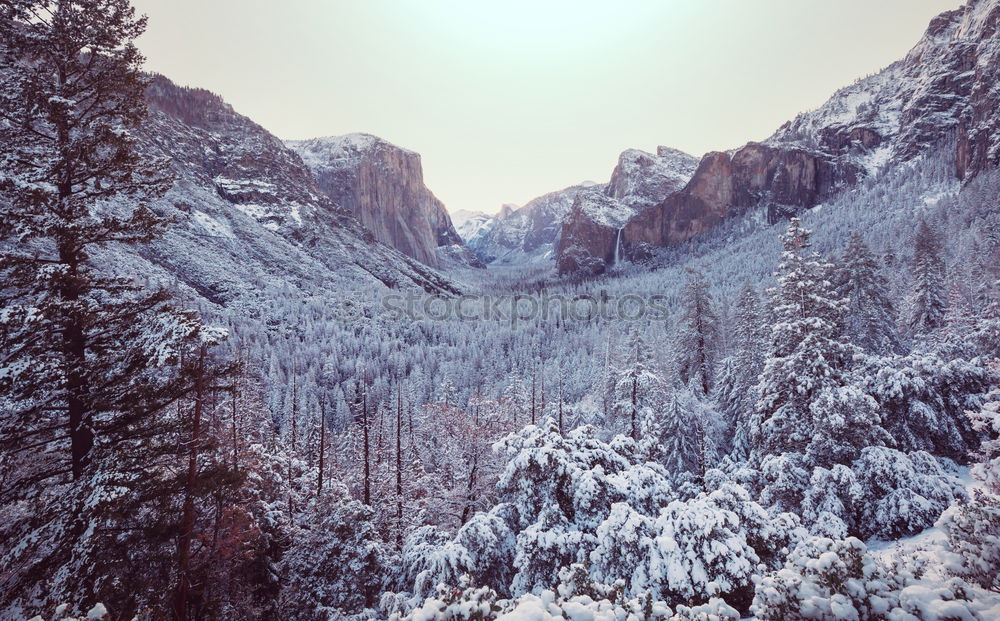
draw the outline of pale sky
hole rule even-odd
[[[915,44],[934,15],[960,5],[960,0],[135,0],[136,7],[150,18],[149,29],[138,43],[148,58],[147,67],[183,85],[207,88],[279,137],[290,140],[366,131],[422,154],[426,183],[452,212],[463,208],[495,213],[503,203],[523,204],[536,196],[586,180],[607,181],[621,150],[669,145],[697,156],[765,138],[796,113],[820,106],[835,90],[902,57]]]

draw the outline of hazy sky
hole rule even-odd
[[[496,212],[502,203],[518,203],[584,180],[607,181],[621,151],[633,147],[651,151],[661,143],[698,155],[763,139],[798,112],[819,106],[833,91],[902,57],[922,34],[932,16],[959,5],[961,0],[137,0],[135,5],[151,19],[140,44],[151,68],[181,84],[208,88],[281,138],[299,139],[356,132],[373,133],[422,154],[426,183],[450,208]]]

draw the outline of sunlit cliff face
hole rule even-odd
[[[497,210],[502,203],[523,203],[538,195],[588,179],[606,181],[621,151],[632,146],[652,151],[661,143],[698,155],[763,139],[794,114],[820,105],[834,90],[901,57],[926,28],[927,16],[957,6],[959,0],[899,0],[822,2],[817,0],[716,1],[686,0],[335,0],[137,0],[137,8],[150,16],[149,32],[139,41],[151,68],[181,83],[210,87],[275,134],[292,140],[364,131],[420,152],[428,184],[450,209]]]

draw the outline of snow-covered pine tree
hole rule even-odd
[[[645,423],[646,431],[644,441],[650,444],[649,456],[663,464],[676,479],[679,475],[692,474],[699,478],[704,474],[706,442],[705,433],[705,422],[701,418],[702,413],[695,396],[686,387],[678,387],[671,391],[660,411]]]
[[[995,388],[985,397],[985,402],[981,408],[967,413],[975,429],[979,433],[982,440],[975,454],[977,462],[972,469],[972,474],[983,483],[987,490],[992,494],[1000,496],[1000,388]],[[993,366],[994,377],[1000,376],[1000,361],[996,361]]]
[[[763,319],[758,295],[748,281],[738,296],[733,317],[732,339],[733,353],[725,362],[717,380],[716,395],[726,419],[727,429],[723,444],[739,459],[746,458],[750,453],[749,424],[756,401],[754,388],[758,382],[763,365],[767,346],[766,325]]]
[[[982,488],[974,490],[970,498],[959,502],[946,510],[935,525],[943,530],[947,537],[949,547],[959,560],[953,569],[957,574],[995,592],[1000,590],[1000,389],[995,389],[986,397],[986,402],[980,410],[967,412],[975,428],[984,437],[980,447],[974,454],[976,462],[971,469],[972,475],[982,484]]]
[[[146,117],[143,59],[132,43],[146,27],[126,0],[15,1],[0,4],[0,72],[4,83],[0,95],[0,238],[4,241],[0,262],[0,351],[0,390],[7,396],[0,421],[0,450],[11,456],[2,502],[26,501],[17,539],[35,541],[34,545],[3,551],[5,565],[21,567],[5,592],[43,602],[45,597],[92,596],[101,588],[105,569],[122,561],[130,547],[114,535],[121,515],[143,515],[135,503],[161,502],[177,490],[150,487],[132,494],[138,478],[162,456],[163,446],[150,447],[150,440],[174,432],[164,408],[192,389],[191,377],[176,368],[191,347],[220,340],[222,332],[205,328],[194,314],[173,308],[164,290],[147,291],[131,279],[115,275],[94,260],[110,245],[146,243],[156,237],[165,222],[146,206],[170,188],[166,162],[140,154],[131,133]],[[16,582],[30,576],[30,585]]]
[[[641,422],[646,412],[653,407],[657,393],[661,386],[661,380],[652,370],[652,356],[639,328],[635,326],[630,334],[622,355],[622,365],[618,372],[613,392],[612,416],[611,426],[619,432],[625,433],[634,439],[638,438]]]
[[[17,411],[32,442],[53,434],[41,431],[51,425],[54,411],[61,414],[60,427],[68,429],[70,473],[79,480],[91,460],[96,435],[94,416],[99,412],[125,408],[141,399],[128,385],[149,362],[150,352],[139,347],[145,317],[162,323],[171,315],[164,292],[143,292],[128,279],[111,277],[96,270],[90,260],[94,250],[112,243],[139,243],[151,240],[163,224],[145,205],[170,188],[163,162],[142,159],[129,132],[146,116],[142,59],[132,42],[145,28],[145,19],[136,17],[127,0],[6,2],[0,68],[5,84],[0,100],[0,140],[4,145],[0,186],[0,237],[13,243],[0,257],[5,286],[0,337],[5,352],[4,373],[21,406]]]
[[[815,423],[810,405],[823,390],[838,387],[852,349],[843,338],[843,316],[847,303],[837,295],[830,279],[834,266],[815,252],[810,252],[810,231],[802,227],[798,219],[794,217],[782,239],[784,248],[778,274],[778,285],[770,291],[773,321],[768,356],[757,387],[760,397],[756,407],[752,435],[753,452],[759,457],[803,450],[813,436]]]
[[[921,220],[914,238],[914,246],[911,264],[911,289],[908,301],[907,326],[911,336],[916,339],[921,339],[933,333],[944,325],[947,304],[945,284],[945,264],[941,255],[940,242],[936,233],[925,220]]]
[[[682,382],[696,387],[705,395],[710,394],[714,380],[717,349],[719,337],[719,319],[713,308],[713,302],[708,283],[700,271],[689,269],[688,274],[688,281],[683,290],[677,328],[675,348],[678,359],[678,371]]]
[[[838,294],[849,301],[844,321],[845,332],[850,341],[867,352],[881,355],[900,352],[900,344],[896,324],[896,312],[888,295],[888,284],[881,272],[878,259],[865,243],[860,233],[855,232],[850,238],[836,275],[836,285]]]
[[[848,464],[856,458],[862,449],[871,446],[893,446],[893,440],[882,427],[878,404],[873,397],[853,385],[826,388],[819,393],[810,405],[810,413],[815,425],[815,432],[805,451],[813,464],[827,469],[835,464]]]
[[[1000,358],[1000,281],[996,281],[991,288],[990,298],[983,307],[978,307],[975,325],[970,340],[978,353],[989,358]]]
[[[976,318],[968,293],[967,287],[960,277],[950,278],[950,285],[948,289],[947,304],[944,316],[944,321],[947,337],[951,340],[965,344],[975,328]]]
[[[372,508],[357,501],[335,501],[316,508],[316,514],[308,519],[313,528],[298,531],[296,539],[282,562],[284,581],[280,601],[283,616],[299,619],[328,619],[329,608],[337,608],[346,612],[359,612],[374,605],[381,590],[386,584],[387,552],[375,529],[375,517]]]

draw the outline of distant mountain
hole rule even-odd
[[[467,240],[468,245],[484,262],[500,264],[521,264],[553,259],[554,250],[560,231],[560,224],[563,217],[569,210],[579,192],[598,185],[592,182],[583,183],[541,196],[520,207],[508,204],[503,206],[497,216],[482,224],[478,233]]]
[[[483,228],[494,218],[485,212],[465,210],[458,210],[450,213],[451,219],[457,233],[462,240],[466,242],[481,235]]]
[[[654,155],[637,149],[629,149],[621,154],[605,193],[611,198],[633,209],[656,203],[685,185],[695,172],[698,161],[695,157],[676,149],[660,146]]]
[[[620,227],[638,210],[661,200],[684,185],[694,172],[698,159],[675,149],[660,146],[655,154],[630,148],[622,153],[608,183],[600,184],[589,181],[541,196],[520,207],[506,206],[496,218],[481,227],[480,232],[467,240],[469,247],[487,263],[510,264],[528,263],[555,259],[561,246],[560,241],[566,228],[564,221],[571,215],[572,245],[588,238],[591,229],[587,214],[592,212],[603,222],[625,218]]]
[[[656,204],[683,187],[696,171],[697,158],[676,149],[660,146],[654,154],[635,149],[626,150],[620,156],[609,183],[598,191],[580,192],[561,224],[561,234],[556,255],[557,266],[560,273],[601,271],[606,266],[621,260],[622,229],[640,211]]]
[[[904,59],[835,93],[824,105],[787,123],[763,143],[750,143],[734,151],[709,153],[703,157],[689,183],[639,211],[625,226],[621,236],[613,235],[578,216],[571,217],[572,235],[565,228],[559,259],[560,272],[603,270],[618,248],[632,258],[644,258],[656,247],[681,243],[729,219],[759,209],[770,222],[814,206],[890,167],[911,161],[942,140],[956,137],[956,177],[965,181],[1000,163],[1000,56],[1000,0],[971,0],[966,6],[934,17],[923,37]]]
[[[937,16],[930,23],[923,37],[905,57],[877,73],[840,90],[816,110],[800,115],[780,128],[764,143],[772,147],[806,149],[848,161],[868,175],[874,174],[879,168],[908,161],[950,133],[957,133],[959,141],[957,177],[964,179],[1000,162],[1000,63],[1000,0],[971,0],[966,6]]]
[[[322,192],[336,203],[350,212],[372,231],[376,239],[429,266],[440,267],[453,262],[482,266],[473,254],[466,249],[444,206],[424,184],[420,155],[368,134],[351,134],[303,141],[287,141],[286,145],[298,153],[313,173]]]
[[[168,157],[177,178],[170,192],[153,207],[175,221],[164,237],[135,254],[123,253],[114,259],[118,266],[153,279],[171,279],[212,305],[233,308],[257,308],[266,289],[294,290],[304,294],[328,292],[331,302],[350,291],[416,288],[429,291],[456,292],[457,288],[434,270],[380,243],[348,212],[337,205],[323,192],[299,156],[263,128],[238,113],[217,96],[205,90],[179,87],[163,76],[156,76],[146,94],[151,114],[140,132],[141,148],[149,154]]]

